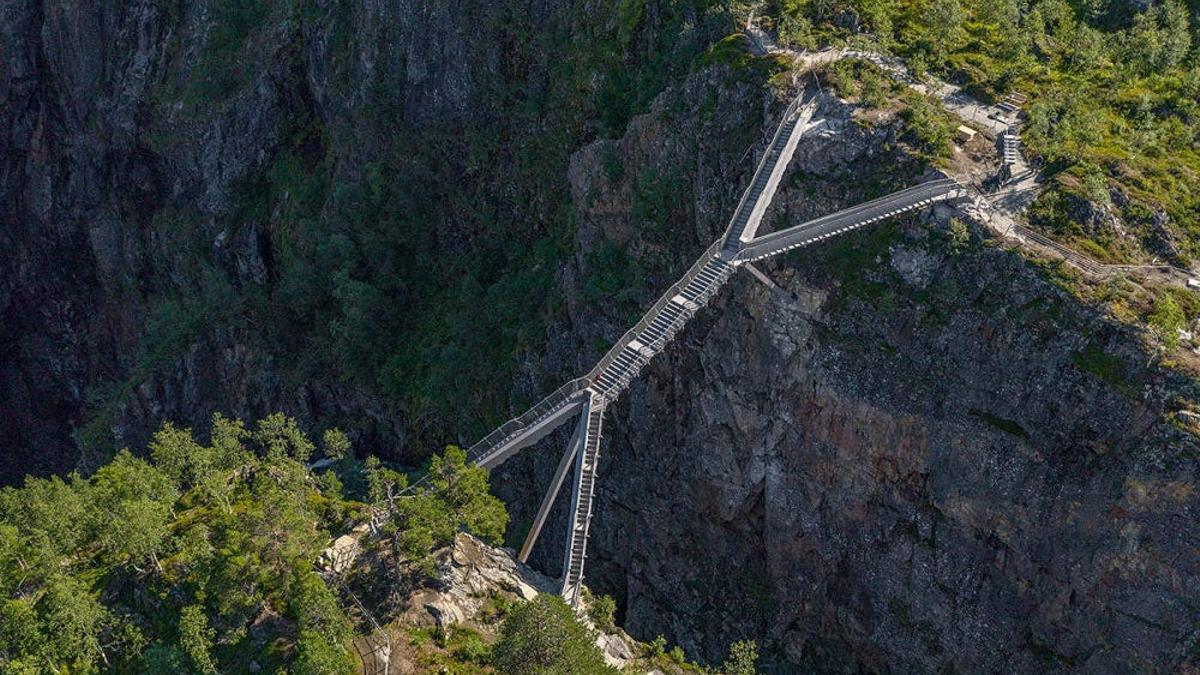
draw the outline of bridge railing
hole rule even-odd
[[[642,318],[615,343],[588,374],[583,378],[591,382],[595,382],[596,378],[610,366],[620,352],[639,334],[646,329],[649,325],[668,303],[699,275],[703,268],[720,250],[724,242],[724,236],[712,244],[685,273],[682,278],[666,290],[648,311],[642,314]]]
[[[553,392],[522,414],[511,419],[484,437],[468,449],[468,461],[476,463],[481,459],[497,444],[557,409],[590,385],[590,379],[586,377],[571,380]]]
[[[748,261],[777,253],[799,243],[807,242],[812,234],[830,226],[834,223],[850,223],[853,228],[865,221],[878,218],[889,209],[901,211],[910,209],[914,205],[926,200],[952,197],[960,191],[961,187],[954,179],[940,179],[921,184],[788,228],[761,236],[745,244],[735,259],[739,261]]]
[[[744,208],[748,206],[747,201],[750,197],[751,190],[748,186],[753,186],[771,159],[772,150],[775,146],[788,120],[798,112],[803,95],[803,91],[787,107],[769,142],[763,155],[760,159],[748,185],[739,201],[721,238],[722,243],[728,240],[734,233],[734,229]]]

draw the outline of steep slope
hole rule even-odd
[[[138,445],[163,417],[198,426],[215,409],[247,417],[282,408],[311,426],[355,429],[356,447],[412,462],[445,439],[471,441],[520,405],[584,370],[721,230],[754,163],[752,150],[783,106],[765,85],[780,64],[747,56],[729,33],[733,18],[710,2],[533,3],[139,2],[118,7],[24,2],[0,3],[0,317],[0,480],[90,466],[117,445]],[[1055,269],[1034,267],[1014,254],[924,228],[890,226],[769,264],[781,293],[741,276],[609,413],[587,571],[591,585],[618,597],[624,626],[643,640],[660,633],[710,662],[734,639],[755,638],[782,669],[1164,670],[1197,660],[1196,444],[1184,414],[1196,397],[1190,379],[1157,367],[1136,336],[1055,286]],[[903,148],[912,132],[886,115],[864,120],[830,95],[769,220],[777,225],[819,215],[911,181],[925,169]],[[517,517],[513,539],[531,515],[565,438],[508,463],[496,480]],[[557,573],[563,530],[549,525],[534,562]]]

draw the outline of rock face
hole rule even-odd
[[[540,593],[557,593],[560,587],[554,580],[516,561],[512,551],[493,547],[468,534],[459,533],[449,547],[434,553],[437,560],[436,587],[421,588],[408,599],[409,610],[400,618],[400,624],[406,627],[432,625],[445,629],[452,625],[478,625],[481,621],[480,613],[494,596],[498,596],[517,601],[530,601]],[[596,644],[609,664],[619,668],[630,667],[645,649],[619,628],[610,634],[595,630]],[[400,662],[391,664],[402,668],[415,668],[416,664]]]
[[[733,639],[756,638],[771,664],[789,670],[929,672],[939,670],[1125,672],[1196,668],[1200,557],[1196,534],[1198,447],[1195,437],[1171,420],[1171,412],[1197,396],[1193,381],[1165,370],[1144,371],[1148,358],[1136,336],[1084,306],[1015,254],[975,241],[962,251],[934,226],[909,222],[800,251],[764,266],[783,289],[773,291],[742,273],[608,413],[586,575],[594,590],[616,596],[626,630],[643,641],[661,632],[699,657],[716,662]],[[844,135],[806,137],[774,217],[794,223],[861,197],[869,167],[893,159],[882,150],[895,130],[845,127]],[[572,165],[581,222],[597,230],[620,231],[621,214],[592,218],[596,204],[618,204],[589,148]],[[557,439],[539,459],[512,460],[499,479],[521,521],[553,468]],[[653,120],[635,120],[624,140],[627,176],[679,142],[669,135],[658,150],[633,144]],[[546,570],[558,572],[562,527],[549,524],[535,557]],[[851,111],[830,99],[822,108],[832,126],[844,123]],[[693,177],[695,195],[703,195],[709,179],[702,168]],[[695,222],[715,219],[700,200]]]
[[[306,247],[299,234],[336,214],[335,189],[375,182],[383,171],[413,176],[414,192],[437,192],[437,210],[412,226],[427,244],[415,253],[392,240],[378,277],[385,278],[409,256],[430,260],[461,258],[474,243],[487,246],[498,221],[522,224],[531,240],[560,225],[566,157],[593,135],[593,92],[619,64],[636,73],[641,57],[599,51],[611,14],[581,2],[509,6],[504,3],[269,2],[265,0],[137,0],[116,5],[6,0],[0,3],[0,326],[0,482],[93,466],[115,447],[140,447],[163,419],[201,428],[215,411],[252,419],[280,409],[312,426],[352,428],[359,448],[414,462],[430,448],[478,431],[449,429],[449,415],[431,423],[374,383],[381,367],[356,379],[331,357],[315,364],[295,353],[318,334],[341,331],[346,321],[278,311],[291,299],[310,300],[285,265]],[[688,10],[687,35],[671,43],[681,68],[725,23]],[[316,247],[317,264],[301,283],[314,287],[339,281],[330,262],[338,246],[380,252],[380,243],[346,238]],[[373,327],[384,336],[408,327],[392,296],[363,314],[387,318]],[[657,58],[655,14],[624,43]],[[485,394],[507,407],[510,373],[502,381],[488,376]],[[348,284],[373,275],[354,268],[341,281]],[[426,156],[418,156],[413,139],[432,139]],[[391,201],[386,214],[405,213],[410,205]],[[316,179],[316,198],[295,186]],[[417,445],[414,432],[431,428]],[[571,59],[553,51],[571,47]],[[544,101],[570,95],[562,105]]]

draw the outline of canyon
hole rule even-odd
[[[3,480],[89,468],[118,447],[139,447],[164,418],[200,429],[215,411],[251,418],[282,409],[313,428],[340,425],[362,450],[413,465],[443,442],[471,443],[493,424],[588,367],[721,231],[796,80],[777,61],[704,58],[735,25],[707,3],[644,4],[638,23],[586,3],[303,3],[237,14],[228,3],[140,0],[118,7],[0,1],[0,392]],[[769,667],[826,671],[879,670],[1158,671],[1195,668],[1200,655],[1196,472],[1200,451],[1187,411],[1198,397],[1193,377],[1158,361],[1140,335],[1058,284],[1061,271],[990,241],[978,222],[965,243],[949,236],[952,213],[937,210],[764,264],[777,289],[740,274],[608,412],[586,577],[593,590],[615,596],[621,627],[644,642],[661,633],[695,658],[717,663],[734,639],[757,639]],[[822,131],[805,136],[766,222],[776,227],[821,215],[918,179],[927,169],[907,146],[905,123],[894,115],[870,115],[827,91],[818,110]],[[471,324],[478,307],[458,297],[415,314],[395,311],[424,301],[381,278],[453,271],[464,258],[498,271],[481,279],[541,318],[511,339],[506,323]],[[567,439],[562,431],[502,466],[492,482],[514,516],[508,539],[518,544]],[[379,334],[416,342],[442,308],[467,325],[436,334],[458,349],[404,350],[382,365],[371,360]],[[560,568],[567,500],[559,504],[531,562],[553,577]],[[495,243],[509,237],[522,248],[550,248],[537,278],[514,274],[526,261]],[[610,111],[618,71],[641,99]],[[509,367],[456,361],[495,354],[484,343],[497,336]],[[410,214],[377,230],[361,222],[383,212]],[[454,366],[414,381],[434,355]]]

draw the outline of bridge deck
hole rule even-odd
[[[576,434],[519,555],[527,558],[573,454],[575,467],[570,530],[564,559],[563,596],[577,606],[582,583],[605,406],[618,397],[640,371],[728,281],[738,265],[823,239],[961,193],[961,187],[953,180],[933,181],[775,233],[753,238],[781,177],[813,110],[800,108],[799,97],[788,108],[726,232],[704,252],[679,281],[666,290],[635,325],[617,341],[586,376],[568,382],[521,415],[505,423],[468,449],[469,461],[486,468],[494,468],[520,449],[530,446],[583,409]],[[384,511],[376,511],[372,522],[385,516]]]
[[[937,201],[955,198],[962,193],[961,185],[951,179],[942,179],[925,183],[777,232],[761,236],[743,246],[734,259],[738,263],[754,261],[834,236],[895,215],[927,206]]]

